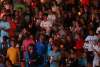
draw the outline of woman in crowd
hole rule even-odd
[[[7,57],[11,62],[13,65],[14,66],[16,66],[19,62],[19,53],[16,48],[16,44],[14,40],[11,40],[11,46],[12,47],[8,48],[7,53]]]
[[[52,49],[49,55],[50,61],[49,59],[50,67],[59,67],[61,56],[61,54],[58,49],[59,49],[57,45],[55,45],[57,44],[53,45]]]

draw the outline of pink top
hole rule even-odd
[[[26,51],[29,45],[32,44],[33,44],[33,40],[31,39],[26,39],[24,40],[22,46],[23,44],[23,51]]]

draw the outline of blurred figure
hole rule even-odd
[[[28,35],[27,33],[25,40],[24,38],[22,45],[24,53],[25,52],[26,52],[29,45],[32,44],[34,45],[35,43],[33,37],[33,35]]]
[[[12,47],[8,48],[7,53],[7,57],[11,62],[13,65],[13,67],[17,65],[15,64],[18,64],[19,60],[19,53],[16,48],[16,44],[14,40],[12,40],[11,42],[11,46]]]
[[[87,55],[87,59],[88,67],[93,67],[93,61],[94,57],[93,48],[92,48],[95,43],[96,40],[97,42],[97,35],[96,37],[91,29],[89,32],[89,34],[86,38],[85,41],[86,41],[84,45],[84,47],[86,50]]]
[[[37,63],[38,57],[36,53],[33,45],[31,45],[27,48],[29,49],[27,50],[25,59],[26,65],[25,63],[26,67],[37,67]]]
[[[100,65],[100,40],[99,38],[98,43],[96,42],[93,47],[94,54],[93,67],[99,67]]]
[[[51,21],[47,20],[47,16],[44,16],[44,20],[40,23],[40,27],[46,30],[46,34],[49,35],[50,35],[51,30],[52,26],[53,25]]]
[[[13,67],[12,62],[8,59],[6,59],[6,65],[4,66],[9,67]]]
[[[38,67],[45,67],[44,65],[44,61],[46,60],[44,60],[46,53],[47,49],[46,51],[46,45],[44,40],[45,38],[44,34],[40,34],[39,38],[36,43],[35,46],[36,52],[39,58],[38,65]]]
[[[0,56],[0,67],[5,67],[3,63],[3,58],[4,57]]]
[[[52,51],[49,53],[50,61],[49,59],[50,67],[59,67],[60,62],[61,58],[61,54],[58,50],[58,46],[57,45],[53,45]]]

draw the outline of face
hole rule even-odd
[[[80,40],[80,35],[77,34],[76,37],[77,40]]]
[[[67,41],[70,42],[71,40],[70,36],[67,36]]]
[[[33,51],[33,47],[28,47],[28,50],[31,54]]]
[[[64,46],[63,43],[62,45],[61,43],[60,48],[62,48],[63,50]]]
[[[13,41],[11,41],[11,46],[14,47],[15,47],[15,42]]]
[[[44,36],[42,35],[40,35],[40,40],[43,41],[44,40]]]
[[[91,35],[93,35],[93,31],[90,30],[89,33]]]
[[[44,17],[44,21],[47,21],[47,17],[45,15]]]
[[[12,20],[12,18],[8,16],[7,19],[7,21],[11,22]]]
[[[53,51],[57,51],[58,49],[58,47],[57,46],[53,46]]]
[[[39,15],[39,16],[43,16],[43,14],[40,10]]]

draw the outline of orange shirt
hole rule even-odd
[[[8,48],[7,53],[7,57],[11,60],[12,64],[16,64],[17,62],[18,52],[16,48],[10,47],[12,48]]]

